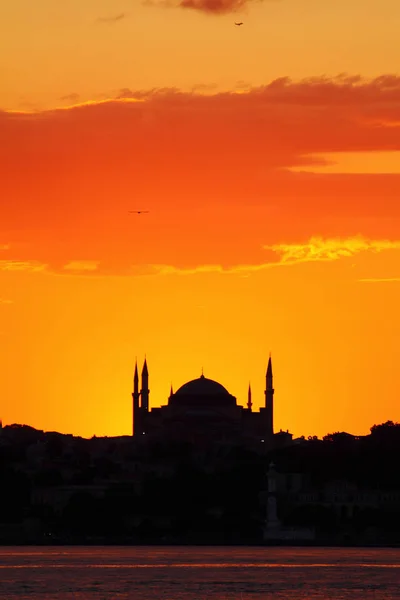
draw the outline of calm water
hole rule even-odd
[[[269,548],[242,548],[150,547],[134,548],[118,547],[0,548],[0,600],[43,600],[152,600],[156,599],[175,600],[201,599],[208,600],[289,600],[332,599],[339,600],[400,599],[400,550],[386,549]]]

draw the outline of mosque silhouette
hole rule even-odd
[[[187,439],[191,440],[236,441],[265,444],[265,448],[290,443],[292,436],[288,431],[274,433],[274,395],[272,361],[270,356],[266,372],[265,403],[258,411],[253,411],[251,389],[249,385],[247,407],[237,405],[237,399],[220,383],[206,377],[202,373],[200,377],[184,384],[174,393],[172,388],[166,405],[150,409],[149,398],[150,394],[148,365],[145,358],[141,374],[141,385],[139,391],[139,377],[137,363],[135,364],[132,399],[133,403],[133,436],[148,436],[178,440]]]

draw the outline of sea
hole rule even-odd
[[[400,549],[325,548],[258,547],[59,547],[0,547],[0,600],[159,600],[312,600],[389,600],[400,599]]]

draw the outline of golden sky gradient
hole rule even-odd
[[[295,436],[344,431],[365,435],[373,423],[399,419],[400,303],[400,77],[396,73],[400,60],[400,3],[396,0],[281,0],[271,1],[189,0],[143,3],[131,0],[71,0],[65,4],[48,0],[14,0],[0,9],[0,306],[1,416],[4,423],[26,423],[39,428],[87,436],[131,434],[131,393],[134,362],[148,358],[152,407],[166,403],[171,382],[175,389],[201,373],[222,383],[244,405],[250,380],[256,409],[262,404],[268,354],[272,351],[276,393],[276,429],[289,429]],[[150,210],[149,214],[129,215],[134,208]]]

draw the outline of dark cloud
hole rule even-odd
[[[232,13],[240,11],[249,5],[255,2],[260,2],[264,0],[144,0],[143,4],[151,6],[174,8],[183,8],[195,10],[205,13],[219,15]]]
[[[212,14],[224,14],[238,11],[242,9],[251,2],[248,0],[180,0],[179,6],[183,8],[188,8]]]

